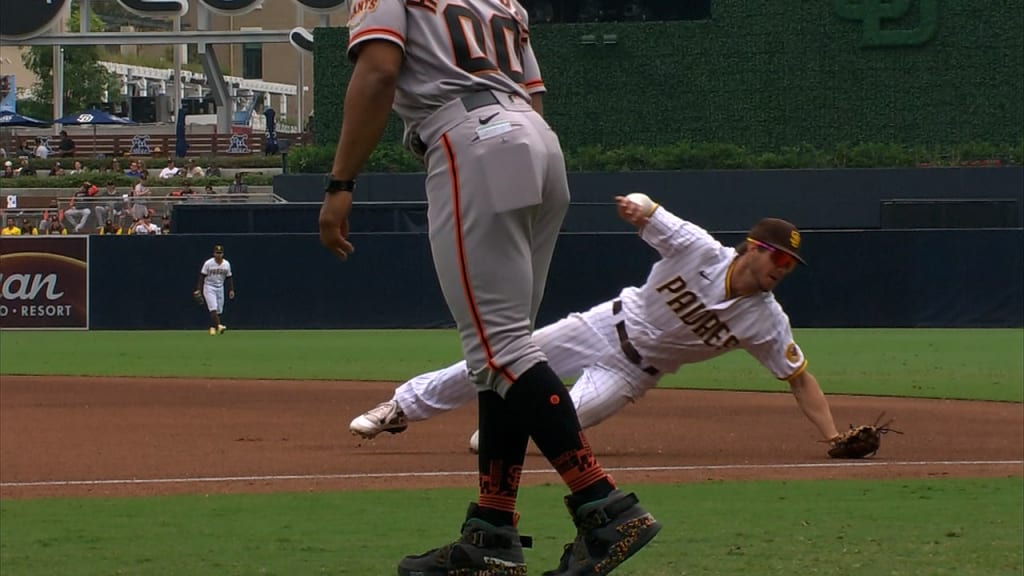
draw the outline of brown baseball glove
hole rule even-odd
[[[894,419],[890,419],[883,424],[879,424],[886,413],[882,412],[873,425],[850,426],[849,430],[832,442],[828,454],[831,458],[858,459],[872,456],[879,450],[882,436],[890,432],[903,433],[890,427]]]
[[[200,305],[205,305],[205,301],[203,296],[201,292],[199,291],[194,291],[192,294],[193,298],[199,306]]]

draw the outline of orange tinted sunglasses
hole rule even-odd
[[[793,267],[797,264],[797,260],[790,254],[775,247],[752,238],[748,237],[747,241],[752,243],[759,247],[769,251],[772,263],[779,267],[785,268],[789,268]]]

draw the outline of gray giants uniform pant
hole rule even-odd
[[[441,287],[458,328],[469,371],[481,390],[492,389],[504,396],[512,382],[533,365],[546,359],[530,337],[542,296],[557,236],[570,200],[563,155],[556,135],[527,101],[504,92],[477,92],[446,104],[419,125],[418,134],[426,148],[428,212],[431,249]]]

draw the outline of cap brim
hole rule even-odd
[[[798,254],[791,250],[785,247],[774,244],[770,244],[775,248],[779,250],[788,254],[798,261],[801,265],[808,266],[807,262]]]

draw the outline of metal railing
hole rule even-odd
[[[64,225],[68,227],[69,233],[93,233],[103,226],[107,220],[122,227],[128,227],[134,222],[147,216],[153,218],[158,225],[171,217],[173,206],[179,204],[234,204],[257,203],[279,203],[285,201],[272,192],[256,192],[252,193],[204,193],[133,196],[126,194],[118,196],[99,195],[90,197],[57,197],[58,210],[62,212]]]

